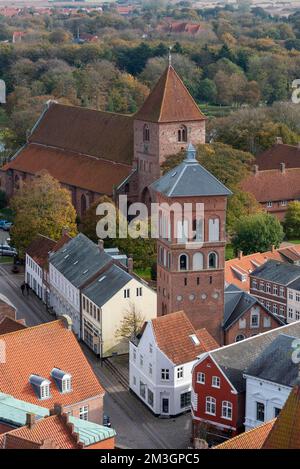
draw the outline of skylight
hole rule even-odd
[[[99,283],[103,281],[106,277],[106,275],[102,276],[98,281]]]
[[[86,274],[89,270],[90,269],[86,269],[83,273],[84,274]]]
[[[200,342],[198,338],[195,334],[191,334],[193,335],[190,335],[191,340],[193,341],[194,345],[200,345]]]

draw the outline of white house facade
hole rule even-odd
[[[287,293],[287,322],[289,323],[300,320],[300,280],[295,280],[297,281],[293,282],[289,285],[288,284]]]
[[[44,280],[43,268],[39,266],[37,262],[28,254],[26,254],[25,267],[25,281],[41,300],[46,304],[47,293],[47,289],[44,283],[43,278]]]

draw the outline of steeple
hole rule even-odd
[[[186,153],[186,157],[184,161],[187,162],[196,162],[196,155],[197,153],[195,147],[191,144],[193,143],[189,143]]]
[[[142,107],[135,116],[135,119],[148,122],[163,123],[169,123],[176,122],[181,123],[186,122],[201,121],[205,120],[205,117],[194,100],[171,64],[170,62],[164,73],[153,89]]]

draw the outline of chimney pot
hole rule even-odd
[[[98,242],[98,246],[100,251],[103,251],[104,249],[104,241],[101,239],[99,239]]]
[[[240,250],[238,252],[238,259],[242,259],[243,257],[243,252],[244,251]]]
[[[129,273],[131,274],[133,271],[133,260],[132,258],[128,258],[127,262],[127,266],[128,272]]]
[[[26,416],[26,424],[29,428],[29,429],[33,428],[36,422],[36,418],[35,414],[31,413],[27,413]]]
[[[61,404],[57,403],[55,403],[54,406],[53,414],[58,415],[58,416],[63,414],[63,409]]]
[[[280,164],[280,169],[281,173],[285,173],[285,163],[283,162],[281,163]]]

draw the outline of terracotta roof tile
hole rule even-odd
[[[223,449],[261,449],[264,443],[266,438],[274,425],[275,419],[274,419],[249,431],[243,433],[215,447],[214,449],[222,450]]]
[[[249,175],[241,184],[242,189],[245,191],[253,194],[257,201],[264,203],[270,201],[293,200],[300,199],[300,166],[299,168],[287,169],[283,173],[278,169],[258,171],[256,174]]]
[[[20,151],[14,159],[1,168],[2,171],[13,169],[34,175],[42,170],[47,170],[51,175],[62,183],[81,188],[100,194],[112,195],[114,186],[117,185],[127,177],[131,171],[131,167],[123,164],[114,163],[110,161],[106,161],[95,158],[57,149],[34,144],[30,144]]]
[[[300,147],[284,144],[275,144],[270,148],[260,154],[256,158],[256,163],[260,170],[280,169],[280,163],[285,163],[286,168],[300,168]]]
[[[81,154],[89,155],[94,157],[121,163],[131,164],[133,157],[133,118],[130,116],[94,110],[85,108],[52,103],[45,112],[40,119],[29,138],[29,142],[50,146]]]
[[[16,398],[51,409],[56,402],[66,406],[100,395],[104,395],[104,391],[83,353],[73,332],[67,329],[63,319],[43,324],[7,334],[1,335],[0,339],[5,342],[6,358],[5,363],[0,363],[0,388],[2,392],[9,394]],[[51,383],[51,398],[46,400],[39,400],[29,382],[30,374],[36,374],[48,379]],[[60,393],[50,374],[54,366],[72,374],[72,392],[64,394]]]
[[[38,234],[33,240],[30,244],[26,251],[26,252],[39,266],[43,267],[48,260],[49,252],[52,251],[56,244],[55,241],[45,236]]]
[[[165,123],[170,122],[177,122],[200,121],[205,119],[205,117],[202,113],[180,78],[172,66],[169,66],[156,85],[146,100],[142,107],[135,116],[136,119],[145,121]]]
[[[183,311],[173,313],[159,317],[151,321],[157,345],[164,354],[176,365],[187,363],[196,359],[199,354],[220,347],[205,329],[197,331],[194,328],[186,315]],[[190,336],[195,334],[198,338],[200,343],[196,345]]]

